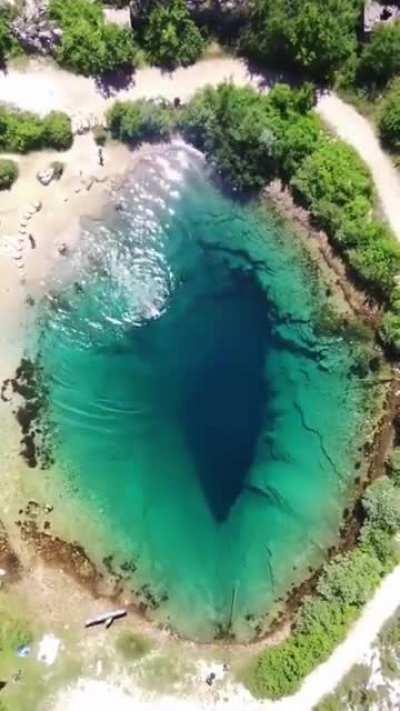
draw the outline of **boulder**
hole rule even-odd
[[[49,168],[39,171],[36,176],[38,180],[41,184],[46,186],[50,184],[55,178],[56,177],[54,168],[50,167]]]
[[[62,38],[62,31],[53,21],[48,18],[47,9],[47,5],[42,2],[27,2],[22,13],[11,23],[11,31],[14,36],[27,52],[36,53],[43,55],[53,55]]]

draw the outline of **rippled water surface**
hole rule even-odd
[[[72,477],[82,499],[94,501],[109,535],[109,547],[122,567],[129,588],[139,593],[157,619],[170,622],[179,632],[202,640],[228,630],[243,640],[252,637],[260,618],[310,564],[317,561],[337,530],[343,495],[354,473],[352,442],[358,427],[359,388],[351,372],[350,346],[338,338],[317,335],[316,315],[324,305],[323,291],[294,237],[254,206],[244,206],[223,195],[211,182],[200,157],[179,144],[154,148],[133,171],[103,222],[87,224],[78,249],[67,264],[73,278],[55,274],[52,294],[41,318],[40,355],[50,393],[50,415],[55,426],[56,458],[65,476]],[[90,552],[96,544],[76,532]]]

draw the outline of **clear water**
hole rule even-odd
[[[356,435],[359,428],[359,386],[350,372],[352,361],[350,345],[337,338],[320,336],[315,329],[316,314],[324,304],[324,291],[293,235],[254,205],[244,206],[226,196],[211,182],[201,158],[180,144],[155,148],[132,173],[118,195],[118,210],[113,208],[100,223],[88,224],[65,273],[54,275],[53,294],[41,317],[40,355],[50,393],[51,417],[56,427],[56,452],[60,468],[73,477],[82,499],[95,500],[109,534],[109,547],[119,562],[134,561],[136,570],[127,573],[129,589],[153,595],[152,615],[185,635],[204,640],[228,630],[239,639],[251,638],[261,617],[272,609],[274,602],[318,560],[337,532],[344,495],[353,478]],[[85,530],[76,533],[90,551],[96,543],[85,539]]]

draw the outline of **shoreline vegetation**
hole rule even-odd
[[[355,151],[328,131],[315,113],[315,96],[313,88],[307,85],[297,91],[279,84],[266,95],[249,88],[226,83],[219,87],[202,89],[184,106],[146,100],[117,102],[110,107],[100,143],[109,143],[108,132],[114,140],[126,142],[130,149],[145,141],[167,140],[176,130],[203,152],[219,174],[229,181],[236,192],[261,190],[272,180],[268,195],[282,216],[319,242],[318,249],[325,264],[337,274],[338,285],[354,313],[368,323],[366,343],[371,339],[371,330],[376,332],[380,346],[386,350],[389,360],[397,358],[400,352],[400,247],[390,229],[378,216],[376,192],[370,173]],[[400,552],[397,536],[400,529],[400,452],[398,444],[399,380],[389,363],[387,376],[381,386],[388,395],[373,440],[361,455],[370,462],[370,474],[360,481],[357,500],[348,507],[343,530],[354,545],[336,554],[324,567],[320,576],[294,596],[295,623],[289,637],[273,647],[267,647],[243,672],[242,678],[256,697],[279,698],[295,692],[305,677],[319,664],[325,661],[343,639],[382,580],[400,562]],[[59,114],[53,131],[48,128],[49,120],[4,109],[0,117],[0,149],[7,153],[23,152],[43,147],[67,151],[72,141],[71,120]],[[373,384],[378,367],[367,346],[360,357],[360,366]],[[0,188],[4,171],[5,189],[14,183],[18,168],[3,163],[12,160],[7,156],[0,168]],[[49,550],[49,562],[57,566],[61,560]],[[131,155],[126,151],[122,170],[129,169]],[[83,215],[86,209],[84,198],[79,204],[78,212]],[[169,98],[181,93],[171,86]],[[328,326],[334,330],[339,326],[333,318]],[[299,603],[312,592],[312,596],[297,610]],[[20,183],[24,182],[24,171],[20,168]],[[285,189],[276,188],[279,179]],[[238,82],[246,83],[245,73]],[[22,142],[15,143],[20,131]],[[61,548],[69,545],[59,539]],[[65,561],[72,551],[67,547]]]

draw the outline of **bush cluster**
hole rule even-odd
[[[381,85],[386,83],[400,71],[400,21],[386,26],[380,24],[373,33],[371,40],[364,48],[361,55],[358,70],[358,78],[368,84],[373,84]]]
[[[333,73],[354,51],[357,45],[357,33],[360,11],[360,5],[354,0],[255,0],[254,7],[249,26],[242,43],[243,50],[261,61],[269,64],[274,63],[296,69],[315,79],[326,79],[331,77]]]
[[[396,81],[393,85],[382,103],[379,120],[379,130],[381,138],[390,148],[396,151],[400,151],[400,82]]]
[[[326,565],[319,580],[315,597],[306,601],[299,613],[294,633],[283,643],[265,650],[248,669],[246,681],[255,696],[275,699],[295,692],[305,677],[319,664],[326,660],[338,643],[344,639],[351,624],[357,617],[361,608],[371,596],[383,577],[399,560],[399,551],[393,537],[400,527],[400,492],[397,481],[384,478],[378,481],[368,489],[363,501],[366,518],[361,533],[359,546],[352,552],[339,555]]]
[[[161,101],[157,103],[155,101],[142,99],[135,101],[115,102],[111,108],[107,113],[107,124],[112,136],[122,141],[135,144],[145,141],[150,141],[166,139],[169,135],[174,125],[174,119],[173,110],[165,103]]]
[[[308,84],[296,92],[285,85],[278,85],[267,95],[259,95],[250,88],[239,88],[227,83],[214,88],[209,87],[197,93],[179,117],[179,124],[186,137],[208,156],[222,175],[240,190],[260,189],[279,172],[280,166],[292,170],[307,154],[317,140],[320,128],[316,118],[306,115],[314,102],[314,91]]]
[[[13,161],[8,159],[0,159],[0,190],[9,189],[18,177],[18,168],[17,164]]]
[[[171,69],[179,65],[185,66],[194,63],[200,56],[204,48],[204,40],[198,28],[190,16],[185,0],[167,0],[167,2],[157,3],[151,12],[143,32],[143,46],[151,63]]]
[[[0,65],[3,64],[8,53],[11,49],[13,44],[11,34],[10,34],[8,17],[6,12],[0,8]]]
[[[44,148],[52,148],[56,150],[67,150],[73,142],[73,137],[70,118],[65,113],[53,111],[41,119],[37,114],[0,107],[0,150],[10,152],[23,153]]]
[[[59,64],[79,74],[97,76],[120,69],[131,68],[134,64],[137,53],[131,31],[113,24],[105,22],[101,5],[95,1],[87,0],[51,0],[49,7],[50,17],[57,21],[63,31],[62,41],[55,56]]]
[[[396,277],[400,270],[400,247],[386,227],[373,217],[374,201],[372,181],[368,171],[353,149],[336,139],[325,137],[319,142],[318,148],[306,158],[292,177],[291,184],[297,195],[341,249],[348,262],[361,280],[381,298],[390,299],[396,282]]]

